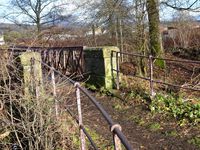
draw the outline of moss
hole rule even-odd
[[[159,18],[158,1],[156,0],[147,0],[147,8],[149,23],[149,32],[150,42],[150,46],[151,54],[155,56],[161,56],[163,54],[163,50],[161,41],[161,37],[159,29],[159,23],[160,25]]]

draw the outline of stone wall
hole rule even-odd
[[[112,46],[105,46],[103,47],[96,47],[94,48],[88,47],[84,49],[84,54],[85,68],[85,72],[90,74],[89,78],[87,82],[89,84],[94,85],[98,88],[99,88],[103,87],[107,89],[111,89],[116,86],[115,79],[116,81],[116,72],[111,69],[116,69],[116,53],[112,53],[112,51],[118,51],[120,50],[116,47]]]

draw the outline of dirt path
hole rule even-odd
[[[120,100],[110,96],[101,95],[97,93],[90,93],[98,99],[100,104],[102,104],[105,109],[111,116],[113,120],[121,125],[124,133],[135,150],[195,150],[200,148],[186,142],[195,134],[200,135],[198,130],[194,130],[194,133],[191,128],[184,129],[177,126],[173,119],[163,118],[160,116],[157,118],[151,115],[145,103],[127,105],[123,105],[123,104]],[[110,134],[109,127],[107,123],[96,109],[94,105],[90,102],[86,96],[81,96],[82,101],[83,117],[84,123],[87,127],[91,129],[101,136],[102,140],[98,137],[93,135],[95,141],[100,149],[110,150],[112,146],[112,135]],[[77,111],[75,107],[75,103],[73,100],[74,106],[70,108],[75,112]]]
[[[178,135],[178,131],[177,127],[173,125],[173,120],[169,121],[166,125],[163,121],[163,126],[160,120],[160,123],[159,120],[157,122],[161,124],[161,127],[158,129],[150,129],[149,125],[149,122],[145,122],[145,120],[140,120],[137,118],[144,117],[147,115],[148,111],[145,106],[141,105],[137,105],[129,107],[127,110],[120,110],[120,111],[113,108],[111,104],[117,103],[111,97],[107,98],[103,97],[100,100],[100,101],[106,110],[111,114],[112,118],[115,118],[116,122],[120,123],[122,127],[124,133],[127,137],[134,149],[158,150],[162,150],[160,149],[167,150],[193,150],[198,149],[198,148],[192,145],[187,142],[187,138],[183,137],[182,138]],[[168,135],[166,135],[167,131],[173,131],[177,130],[177,135],[172,136]],[[152,118],[146,118],[148,119],[146,120],[150,119]]]

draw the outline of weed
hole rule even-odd
[[[153,123],[149,125],[149,129],[152,131],[156,131],[161,129],[161,125],[158,123]]]

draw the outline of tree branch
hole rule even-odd
[[[160,3],[163,4],[167,6],[176,10],[182,11],[185,10],[196,12],[199,12],[200,10],[198,10],[200,7],[197,7],[193,8],[194,5],[198,2],[199,2],[199,0],[195,0],[193,3],[186,7],[177,6],[172,4],[167,3],[169,2],[163,1]]]

